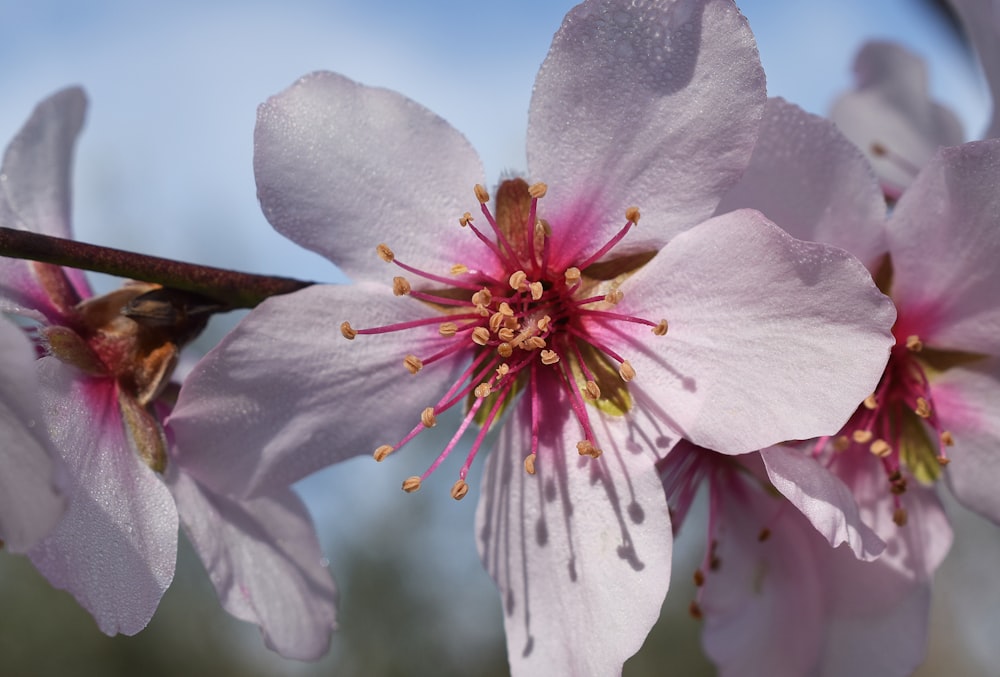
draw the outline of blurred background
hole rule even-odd
[[[365,83],[396,89],[434,110],[467,135],[484,159],[488,178],[523,169],[526,116],[534,75],[565,12],[575,3],[568,0],[410,3],[392,0],[289,2],[254,0],[149,2],[0,1],[0,143],[6,144],[41,98],[68,84],[83,84],[92,102],[76,161],[74,214],[78,239],[193,262],[327,282],[345,281],[333,265],[274,234],[258,210],[252,171],[252,137],[256,105],[307,72],[321,69],[336,70]],[[176,579],[148,628],[136,637],[106,637],[66,593],[49,588],[24,559],[0,552],[0,675],[419,675],[503,675],[508,672],[498,596],[477,558],[473,536],[474,499],[455,503],[444,490],[404,495],[399,480],[424,468],[438,443],[429,436],[424,446],[378,466],[365,457],[319,473],[298,486],[314,517],[341,594],[340,625],[327,658],[313,665],[283,660],[263,648],[256,629],[224,615],[198,559],[182,545]],[[836,94],[851,85],[852,56],[867,38],[890,38],[922,53],[929,63],[933,95],[957,111],[971,139],[979,136],[990,110],[985,87],[959,33],[936,4],[925,0],[746,0],[740,4],[757,37],[771,92],[823,115]],[[1000,589],[995,580],[1000,553],[997,529],[951,505],[957,541],[937,580],[929,658],[920,674],[989,675],[1000,662],[994,626],[1000,615]],[[676,547],[675,579],[660,622],[640,652],[626,666],[626,675],[712,675],[713,670],[700,651],[698,624],[687,615],[694,563],[701,555],[700,526],[695,515]],[[193,351],[206,351],[239,317],[218,317]],[[117,282],[93,276],[99,291],[111,289]]]

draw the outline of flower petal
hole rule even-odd
[[[529,116],[528,161],[531,178],[551,186],[544,206],[556,236],[569,242],[552,250],[568,259],[553,263],[569,265],[579,250],[594,251],[622,226],[626,208],[635,205],[642,209],[643,225],[615,250],[618,254],[656,250],[677,233],[706,219],[745,167],[753,147],[766,96],[764,76],[751,30],[730,0],[677,0],[673,2],[630,3],[613,0],[595,0],[578,5],[567,15],[538,74]]]
[[[801,448],[781,446],[775,446],[760,450],[768,476],[775,488],[789,500],[834,548],[845,542],[859,559],[869,561],[879,556],[885,548],[885,543],[861,520],[857,505],[852,494],[843,482]]]
[[[658,616],[668,586],[672,537],[664,493],[653,467],[654,457],[646,450],[627,448],[627,427],[624,419],[603,419],[599,425],[604,454],[597,460],[580,457],[574,447],[580,437],[559,418],[565,409],[564,395],[556,388],[541,393],[544,410],[541,446],[534,475],[527,475],[522,465],[531,440],[530,400],[525,396],[501,431],[498,445],[487,461],[477,519],[479,551],[485,567],[500,588],[512,674],[554,674],[619,675],[624,661],[638,650]]]
[[[995,358],[988,361],[950,369],[937,376],[932,382],[934,401],[942,427],[951,433],[956,445],[946,450],[952,462],[947,466],[946,475],[952,491],[962,504],[996,523],[1000,524],[1000,496],[997,491],[997,478],[1000,473],[1000,377],[1000,362]]]
[[[7,147],[0,170],[0,226],[31,231],[62,238],[72,238],[70,222],[72,164],[76,139],[82,127],[87,104],[82,88],[73,87],[61,90],[39,103],[28,120]],[[39,265],[25,260],[0,257],[0,310],[29,315],[32,310],[40,311],[50,318],[61,317],[62,310],[54,305],[37,273]],[[77,295],[90,295],[81,271],[65,270]]]
[[[994,0],[950,0],[950,4],[958,13],[964,28],[976,51],[992,95],[993,103],[993,112],[992,119],[982,138],[993,138],[1000,137],[1000,5]]]
[[[678,236],[644,267],[620,286],[625,295],[615,312],[670,323],[666,336],[652,336],[648,327],[630,323],[607,324],[594,322],[589,329],[629,359],[636,372],[635,383],[650,393],[666,409],[676,431],[697,444],[726,453],[744,453],[784,441],[836,433],[880,379],[893,340],[889,331],[896,315],[890,301],[877,290],[863,264],[842,250],[792,239],[757,212],[744,209],[720,216]]]
[[[834,124],[780,98],[770,98],[768,102],[759,138],[749,165],[735,188],[726,195],[716,213],[722,213],[743,207],[756,208],[795,238],[833,245],[849,251],[859,259],[874,272],[887,249],[884,232],[886,216],[886,205],[880,188],[868,162],[855,146],[842,135]]]
[[[388,90],[366,87],[334,73],[320,72],[305,77],[260,106],[256,128],[254,165],[259,198],[266,218],[281,234],[335,262],[351,278],[364,279],[374,277],[381,263],[375,256],[375,246],[386,242],[409,264],[427,270],[446,271],[457,261],[447,258],[458,252],[441,246],[442,239],[458,232],[458,218],[477,207],[473,186],[484,182],[482,165],[468,141],[445,121],[404,96]]]
[[[266,493],[288,485],[324,466],[374,451],[373,440],[395,445],[419,421],[422,409],[435,404],[455,378],[458,363],[447,358],[411,376],[402,363],[408,352],[425,357],[439,349],[445,340],[434,323],[429,328],[360,336],[349,342],[340,335],[339,324],[349,318],[359,329],[435,316],[436,311],[414,299],[394,297],[388,287],[366,283],[346,286],[317,285],[286,296],[273,297],[259,306],[195,367],[184,384],[168,424],[176,438],[177,454],[185,469],[216,492],[239,497]]]
[[[930,159],[938,147],[956,145],[965,140],[962,126],[956,115],[930,98],[926,67],[922,58],[894,43],[874,41],[864,45],[857,55],[854,64],[856,89],[840,96],[832,107],[830,118],[852,142],[856,144],[868,158],[884,185],[887,193],[896,196],[910,185],[917,173]],[[876,147],[887,152],[875,152]]]
[[[56,490],[58,457],[43,425],[43,417],[38,395],[39,385],[34,366],[34,349],[19,328],[0,317],[0,537],[6,550],[22,553],[51,531],[63,514],[66,504]]]
[[[66,494],[69,509],[53,533],[28,552],[35,567],[56,587],[69,591],[94,618],[103,633],[134,635],[146,626],[173,577],[176,558],[178,519],[174,502],[162,481],[135,455],[126,438],[114,383],[108,379],[81,378],[79,372],[49,356],[39,361],[43,406],[53,442],[62,454],[70,475]]]
[[[172,463],[168,479],[185,531],[206,567],[223,607],[235,617],[258,625],[268,647],[288,658],[316,661],[329,649],[331,631],[335,628],[335,591],[333,581],[325,565],[312,522],[304,505],[290,488],[247,501],[237,501],[212,493]]]
[[[942,149],[925,168],[897,205],[889,221],[887,234],[893,263],[893,280],[891,294],[908,326],[904,334],[919,334],[925,345],[994,355],[1000,353],[1000,306],[997,302],[997,291],[1000,287],[1000,197],[996,188],[1000,183],[1000,140],[988,140]]]

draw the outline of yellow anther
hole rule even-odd
[[[878,407],[878,403],[876,398],[874,394],[870,394],[872,395],[867,396],[863,402],[864,407],[869,410],[874,410]]]
[[[507,302],[501,302],[498,308],[498,312],[502,315],[508,317],[513,317],[515,313]]]
[[[376,248],[377,253],[382,260],[388,263],[394,262],[394,253],[387,245],[383,244],[379,244]]]
[[[412,374],[418,373],[423,367],[422,361],[414,355],[410,354],[405,357],[403,362],[407,370]]]
[[[906,345],[907,349],[913,352],[919,352],[923,349],[923,344],[921,340],[918,335],[909,335],[906,340]]]
[[[545,340],[540,337],[536,336],[532,336],[523,342],[524,348],[528,350],[539,350],[545,348],[546,344]]]
[[[662,336],[667,334],[668,330],[668,324],[666,319],[661,319],[659,323],[654,327],[652,329],[652,333],[657,336]]]
[[[884,440],[880,438],[875,440],[870,446],[869,449],[871,453],[880,458],[884,458],[890,455],[892,451],[891,446]]]
[[[527,275],[523,270],[519,270],[510,275],[509,280],[509,286],[516,291],[521,290],[521,287],[527,283]]]
[[[481,399],[489,396],[492,392],[491,387],[488,383],[481,383],[475,388],[474,393],[476,397]]]
[[[357,331],[352,328],[349,322],[345,321],[340,324],[340,330],[345,339],[352,340],[357,336]]]
[[[547,220],[543,219],[539,219],[536,223],[535,229],[536,235],[540,229],[543,239],[545,237],[551,237],[552,233],[552,229],[550,225]]]
[[[584,440],[577,443],[577,447],[579,455],[584,456],[588,456],[595,459],[600,457],[603,453],[602,450],[593,445],[589,440]]]
[[[947,466],[951,461],[949,457],[943,455],[939,455],[935,458],[940,466],[943,467]]]
[[[504,316],[500,312],[496,312],[491,315],[489,322],[489,328],[491,332],[496,333],[503,327],[504,320]]]
[[[472,295],[472,303],[478,306],[487,306],[491,303],[492,297],[491,293],[488,289],[484,288]]]
[[[513,330],[506,327],[501,327],[497,332],[498,338],[502,341],[509,342],[513,340],[515,335]]]
[[[612,291],[605,295],[604,301],[610,304],[615,305],[619,303],[623,299],[624,295],[621,291],[616,289]]]
[[[451,490],[451,497],[456,500],[460,500],[468,494],[469,488],[468,484],[463,480],[459,478],[454,484]]]
[[[408,493],[412,493],[420,489],[421,485],[421,478],[418,476],[411,476],[405,480],[402,484],[402,489]]]
[[[855,430],[852,435],[852,439],[857,443],[862,444],[869,442],[873,437],[873,433],[868,430]]]
[[[598,400],[601,395],[600,387],[592,380],[588,380],[582,390],[583,394],[585,398],[594,401]]]
[[[477,199],[480,203],[485,204],[489,202],[489,195],[485,188],[481,184],[476,184],[474,189],[475,195]]]
[[[952,435],[949,431],[942,431],[940,435],[940,439],[943,445],[949,447],[954,446],[954,439]]]
[[[528,187],[528,192],[531,197],[537,199],[541,199],[546,195],[547,191],[547,185],[542,182],[538,182]]]
[[[509,373],[510,369],[509,365],[506,363],[502,363],[496,368],[495,372],[499,378],[501,378]]]
[[[915,412],[919,417],[927,419],[931,414],[931,407],[928,401],[922,397],[918,397]]]
[[[524,458],[524,468],[526,472],[530,475],[534,475],[536,470],[535,471],[536,454],[533,453]]]
[[[903,508],[897,508],[893,514],[893,521],[897,526],[902,527],[906,525],[908,516],[907,511]]]
[[[400,276],[393,277],[393,292],[395,296],[409,295],[411,289],[411,285],[404,277]]]
[[[519,329],[521,325],[520,324],[515,316],[511,315],[512,316],[502,316],[503,322],[503,326],[512,329]]]
[[[765,542],[770,538],[771,534],[771,530],[767,527],[763,527],[759,533],[757,538],[758,542]]]
[[[460,226],[464,227],[468,226],[473,220],[473,216],[469,212],[465,212],[459,220]]]
[[[541,282],[536,281],[529,284],[528,286],[532,299],[536,301],[540,300],[544,292],[544,288]]]
[[[878,142],[873,142],[870,146],[870,152],[874,155],[878,157],[882,157],[888,155],[888,149],[882,144]]]
[[[426,407],[421,414],[421,423],[427,428],[435,427],[437,422],[435,413],[433,407]]]
[[[844,452],[849,448],[851,443],[849,438],[845,435],[840,435],[835,438],[833,442],[833,448],[835,452]]]
[[[571,267],[566,270],[564,274],[565,280],[567,285],[573,285],[581,279],[581,271],[576,267]]]
[[[374,451],[373,456],[376,461],[379,462],[383,461],[388,455],[394,451],[394,447],[387,445],[381,445]]]
[[[499,344],[497,351],[501,357],[508,358],[512,355],[513,351],[513,346],[508,342],[504,342]]]
[[[451,267],[450,271],[453,276],[461,275],[469,272],[469,268],[465,264],[457,263]]]
[[[543,333],[547,331],[551,322],[551,316],[546,315],[539,320],[536,325],[539,331]]]
[[[544,365],[551,365],[557,363],[560,359],[558,354],[551,350],[542,350],[540,357],[541,361]]]
[[[692,600],[689,605],[689,614],[693,619],[697,620],[701,620],[703,616],[700,606],[697,602]]]
[[[444,322],[439,327],[439,333],[444,336],[453,336],[457,333],[458,327],[456,323],[452,322]]]
[[[701,569],[696,569],[693,576],[693,581],[696,586],[699,587],[703,586],[705,582],[705,576]]]
[[[635,370],[627,360],[622,362],[622,363],[619,369],[619,374],[621,378],[624,382],[628,382],[635,378],[636,374]]]
[[[476,305],[475,312],[479,315],[485,318],[490,316],[490,311],[486,306],[482,305]]]
[[[484,327],[476,327],[472,332],[471,336],[474,343],[483,346],[487,345],[490,339],[490,333],[488,329]]]
[[[627,220],[637,226],[640,218],[640,212],[638,208],[633,206],[626,209],[625,215]]]

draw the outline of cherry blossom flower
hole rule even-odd
[[[0,258],[0,308],[35,322],[29,331],[41,356],[35,360],[40,407],[36,422],[45,426],[66,470],[67,511],[51,533],[27,551],[34,565],[54,586],[68,590],[92,615],[103,632],[133,634],[145,627],[174,575],[179,515],[225,606],[234,616],[260,624],[267,644],[284,655],[312,660],[325,653],[334,621],[333,586],[305,508],[288,487],[276,487],[262,497],[239,501],[214,494],[183,473],[153,408],[168,406],[160,396],[167,387],[181,345],[200,330],[204,317],[189,323],[144,322],[142,315],[160,305],[184,300],[154,285],[133,282],[105,296],[93,297],[82,273],[48,264]],[[70,238],[70,172],[74,145],[83,121],[87,101],[82,91],[71,87],[43,101],[7,149],[3,164],[2,225]],[[34,355],[29,352],[15,369],[29,369]],[[18,433],[4,424],[4,435]],[[27,403],[34,392],[23,393]]]
[[[948,0],[957,12],[981,64],[992,99],[993,105],[992,115],[982,138],[986,139],[1000,137],[1000,3],[995,0]]]
[[[264,302],[193,369],[170,419],[186,469],[206,486],[234,496],[251,496],[355,455],[399,456],[449,409],[465,409],[454,435],[425,472],[402,482],[407,492],[435,483],[466,430],[478,429],[450,491],[457,500],[468,493],[467,475],[494,427],[500,432],[486,465],[477,519],[480,554],[501,592],[513,673],[615,674],[657,618],[670,576],[670,517],[654,464],[681,435],[738,454],[783,440],[834,433],[875,385],[888,351],[894,311],[859,262],[838,249],[794,241],[753,210],[707,219],[742,171],[753,147],[765,96],[763,73],[747,23],[729,0],[633,3],[592,0],[569,12],[537,77],[529,115],[528,180],[504,179],[490,200],[478,158],[466,140],[442,119],[397,93],[364,86],[330,72],[309,75],[260,106],[255,139],[255,169],[262,210],[277,231],[330,259],[355,280],[350,286],[317,286]],[[187,456],[188,440],[207,451]]]
[[[914,559],[924,556],[923,535],[934,537],[941,558],[950,543],[950,529],[931,492],[912,502],[915,518],[902,530],[886,518],[878,525],[880,533],[888,523],[890,546],[879,559],[860,557],[847,543],[834,549],[815,524],[815,512],[830,512],[826,506],[796,504],[774,489],[785,489],[775,466],[786,472],[797,468],[813,503],[839,502],[831,493],[846,488],[843,483],[817,472],[812,459],[789,448],[774,447],[763,453],[729,457],[681,441],[659,464],[675,515],[680,520],[700,483],[707,485],[710,513],[704,560],[693,575],[697,594],[690,613],[704,622],[703,647],[722,675],[790,677],[807,674],[840,675],[865,674],[909,676],[924,658],[927,634],[926,620],[930,599],[929,577],[913,580]],[[865,520],[879,519],[873,505],[862,507]]]
[[[57,488],[58,457],[41,422],[42,416],[37,394],[38,388],[37,377],[31,365],[34,355],[33,347],[17,326],[0,317],[0,537],[3,547],[11,552],[22,553],[51,531],[63,514],[65,506]]]
[[[929,161],[939,146],[952,146],[963,142],[965,138],[961,123],[953,112],[930,98],[926,64],[922,58],[903,47],[892,42],[874,41],[865,44],[856,56],[854,64],[856,88],[841,95],[833,104],[830,116],[846,137],[856,144],[871,162],[881,182],[885,195],[894,201],[908,187],[922,167]]]

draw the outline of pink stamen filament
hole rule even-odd
[[[481,398],[477,398],[467,413],[459,427],[447,445],[426,471],[420,476],[420,480],[424,480],[431,475],[450,454],[452,450],[473,420],[481,407],[485,399]]]
[[[613,248],[616,244],[622,240],[634,224],[632,221],[627,221],[623,228],[602,247],[583,262],[576,265],[582,271],[597,261]]]
[[[486,419],[482,425],[459,472],[460,479],[465,480],[473,462],[482,444],[483,440],[490,429],[492,424],[503,405],[510,390],[505,390],[500,393],[495,402]]]
[[[439,276],[422,270],[404,263],[397,258],[393,258],[393,263],[407,271],[429,280],[438,282],[453,287],[457,287],[475,291],[479,289],[482,285],[467,282],[463,282],[454,277]]]

